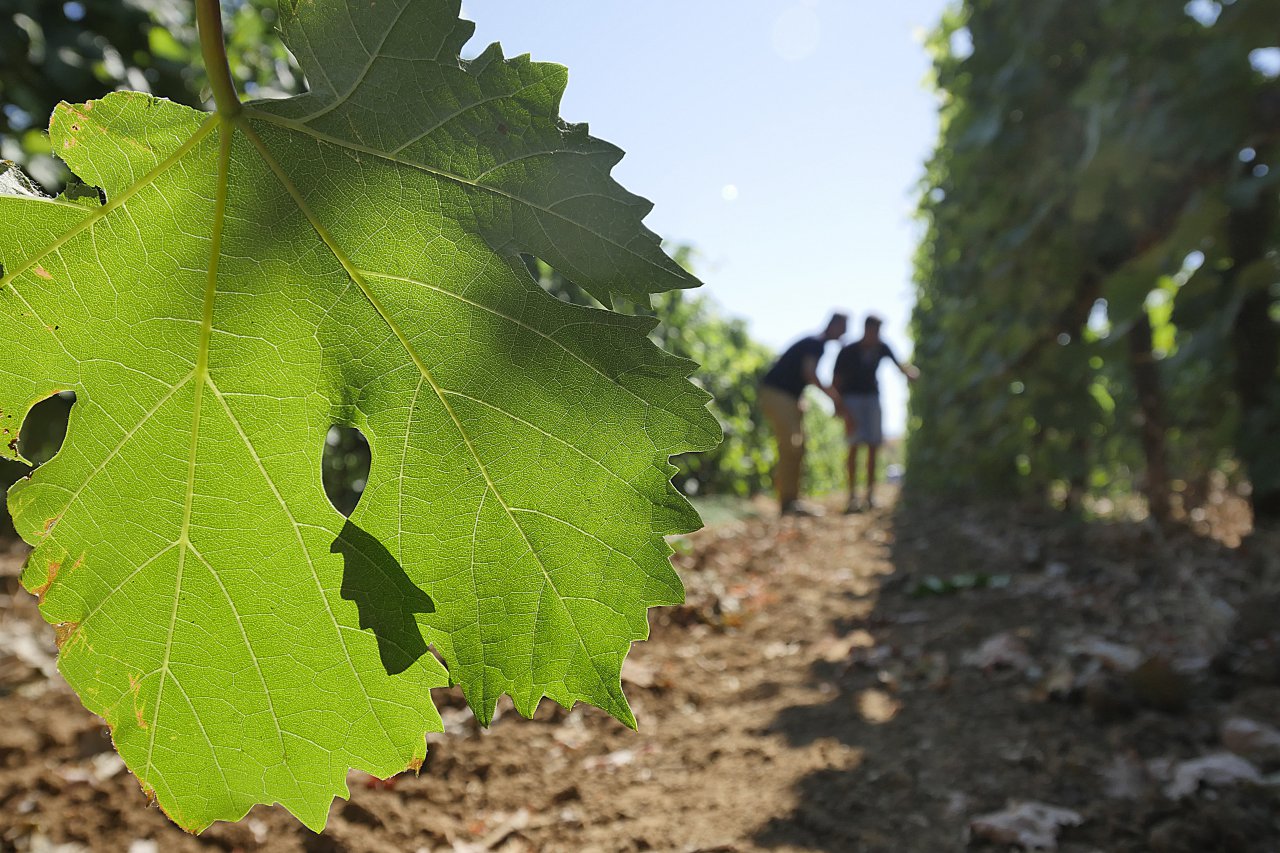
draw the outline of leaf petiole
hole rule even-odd
[[[200,43],[218,114],[226,118],[234,118],[241,111],[241,103],[230,72],[226,51],[219,0],[196,0],[197,17]]]

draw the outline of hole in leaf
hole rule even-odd
[[[546,263],[532,255],[522,254],[521,258],[533,279],[552,296],[566,303],[594,307],[603,307],[596,299]]]
[[[36,404],[22,423],[19,434],[18,413],[0,412],[0,451],[4,451],[0,456],[0,498],[12,485],[30,474],[32,469],[10,459],[10,446],[37,467],[51,460],[61,448],[66,435],[71,409],[75,402],[75,393],[65,390]],[[13,536],[13,529],[6,502],[0,499],[0,538]]]
[[[332,426],[326,437],[322,468],[323,484],[327,497],[336,510],[346,517],[350,517],[357,506],[366,486],[371,466],[371,454],[369,444],[361,432],[356,427]]]
[[[60,449],[65,439],[71,410],[76,400],[74,392],[62,391],[36,404],[23,422],[17,446],[20,453],[37,467],[51,460]],[[6,425],[12,420],[6,417],[4,425],[0,425],[0,431],[13,429]],[[6,443],[11,437],[5,432]]]

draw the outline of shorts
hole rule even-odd
[[[846,440],[850,446],[861,444],[878,447],[883,443],[881,404],[878,395],[848,394],[843,397],[844,404],[856,422],[855,430]]]

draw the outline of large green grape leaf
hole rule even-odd
[[[700,520],[670,484],[670,455],[714,446],[720,431],[688,377],[692,365],[661,352],[646,338],[653,321],[556,301],[531,280],[521,252],[541,256],[605,302],[615,293],[631,300],[693,284],[640,222],[650,207],[609,178],[621,152],[557,118],[566,71],[489,50],[471,63],[457,57],[472,28],[458,19],[458,0],[295,0],[281,5],[285,34],[313,89],[297,99],[248,105],[236,118],[207,114],[131,92],[56,110],[50,141],[79,178],[102,189],[106,200],[0,195],[0,421],[10,444],[31,405],[61,389],[78,395],[64,449],[8,496],[18,530],[35,547],[22,580],[59,631],[61,670],[90,709],[106,718],[123,758],[172,819],[192,831],[276,801],[319,828],[350,767],[385,776],[422,762],[425,732],[441,728],[428,691],[453,680],[486,723],[504,692],[528,715],[542,699],[593,702],[634,726],[619,680],[628,646],[647,635],[647,607],[682,599],[663,534],[693,530]],[[320,486],[323,439],[333,424],[359,427],[374,456],[366,492],[349,522],[329,505]]]

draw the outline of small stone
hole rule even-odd
[[[1176,670],[1169,661],[1161,658],[1150,658],[1130,674],[1127,678],[1132,686],[1135,697],[1142,706],[1169,713],[1179,713],[1187,710],[1192,692],[1192,685],[1186,676]]]
[[[1231,752],[1244,757],[1260,761],[1271,762],[1280,761],[1280,731],[1273,727],[1245,718],[1232,718],[1223,725],[1221,736],[1223,744]]]

